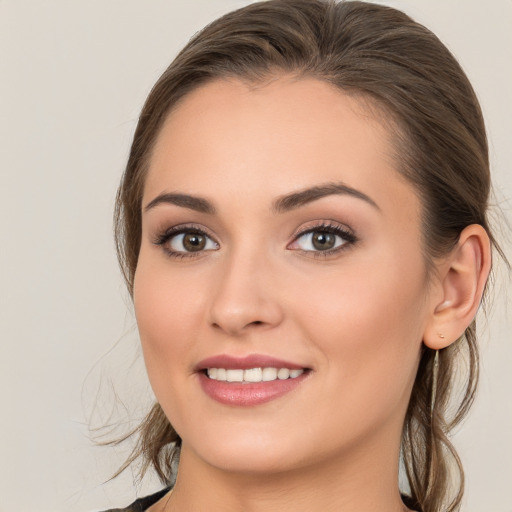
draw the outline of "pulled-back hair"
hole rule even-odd
[[[384,6],[355,1],[336,2],[320,0],[270,0],[252,4],[221,17],[193,37],[156,83],[145,103],[136,129],[127,167],[118,191],[115,215],[115,227],[118,258],[131,295],[141,240],[141,200],[151,152],[164,121],[180,100],[193,90],[215,79],[236,78],[256,83],[284,74],[315,78],[368,101],[392,133],[397,169],[415,188],[422,201],[423,250],[427,269],[433,271],[433,260],[452,250],[465,226],[478,223],[486,229],[493,243],[486,215],[490,186],[487,140],[480,107],[469,81],[456,60],[435,35],[400,11]],[[434,351],[424,347],[403,427],[401,456],[409,486],[407,505],[423,512],[456,511],[460,505],[464,484],[462,465],[447,435],[466,414],[474,398],[478,375],[478,354],[474,321],[459,340],[440,351],[435,401],[432,405]],[[172,469],[182,441],[156,403],[145,420],[132,434],[138,434],[138,442],[124,468],[140,456],[142,460],[142,474],[152,466],[165,484],[173,480]],[[454,394],[455,368],[467,368],[461,393]]]

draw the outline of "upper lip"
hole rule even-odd
[[[195,367],[195,371],[202,371],[208,368],[241,369],[263,368],[268,367],[277,368],[300,369],[304,369],[306,366],[275,358],[267,355],[257,354],[253,354],[242,357],[237,357],[225,354],[219,354],[205,359],[199,362]]]

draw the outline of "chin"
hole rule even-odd
[[[267,474],[285,472],[295,468],[300,465],[297,450],[297,444],[290,441],[286,441],[280,436],[271,437],[267,434],[263,436],[246,432],[245,435],[236,434],[222,437],[218,436],[203,437],[203,442],[190,445],[184,440],[182,449],[187,450],[189,445],[197,456],[209,465],[222,471],[243,474]]]

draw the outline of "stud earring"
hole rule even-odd
[[[441,339],[445,339],[445,337],[442,333],[438,333],[438,335]]]

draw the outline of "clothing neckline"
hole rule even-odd
[[[173,487],[167,487],[163,489],[145,497],[137,499],[132,505],[125,509],[117,509],[121,512],[144,512],[150,507],[156,503],[168,493]],[[414,507],[413,512],[421,512],[416,503],[414,503],[410,496],[405,495],[401,494],[403,503],[410,508]]]

